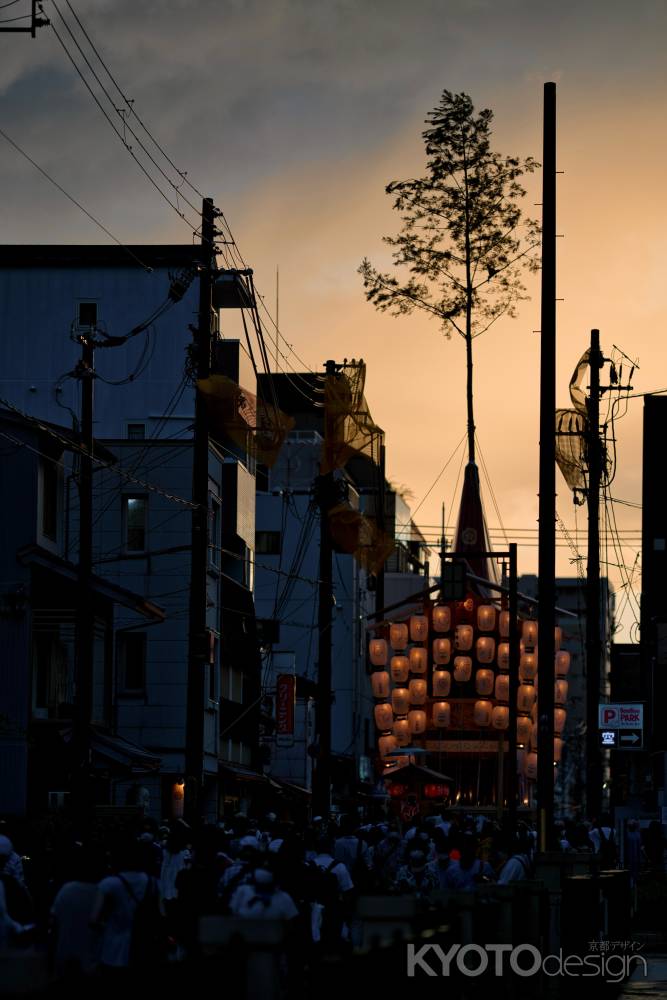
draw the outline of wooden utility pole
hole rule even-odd
[[[380,459],[378,473],[379,479],[376,506],[376,522],[381,542],[386,530],[385,511],[385,505],[386,459],[385,446],[382,442],[380,446]],[[376,620],[381,620],[385,599],[385,568],[383,563],[376,575],[376,585],[375,600]]]
[[[590,386],[587,402],[588,416],[587,439],[588,477],[587,501],[588,517],[587,577],[586,588],[586,726],[586,788],[588,817],[599,819],[602,800],[602,774],[598,727],[598,707],[600,699],[600,684],[602,651],[600,601],[599,514],[599,499],[602,474],[602,452],[599,427],[600,371],[603,362],[600,350],[599,330],[592,329],[589,360]]]
[[[555,624],[555,537],[556,517],[555,494],[555,419],[556,405],[555,382],[556,356],[556,84],[549,82],[544,85],[542,240],[540,420],[538,585],[539,589],[538,638],[538,762],[537,793],[539,850],[546,851],[553,833],[554,778],[553,769]]]
[[[78,820],[85,825],[92,801],[90,785],[90,729],[92,705],[94,645],[94,603],[92,585],[92,472],[94,445],[93,428],[94,382],[94,328],[92,326],[79,337],[82,347],[82,356],[76,371],[81,384],[81,451],[79,457],[79,542],[77,588],[77,606],[75,632],[75,706],[74,751],[75,771],[73,782],[74,810]]]
[[[202,393],[196,390],[192,483],[192,541],[189,618],[185,762],[186,766],[185,815],[189,821],[198,820],[202,805],[205,676],[209,655],[209,643],[206,620],[209,525],[209,434],[206,404]],[[214,227],[215,209],[211,198],[204,198],[202,208],[199,311],[195,342],[196,381],[209,378],[211,365],[213,271],[215,266]]]

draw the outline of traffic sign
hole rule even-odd
[[[599,729],[604,730],[618,729],[625,730],[643,730],[643,703],[617,703],[615,704],[599,704]]]
[[[635,729],[633,730],[625,730],[617,731],[619,735],[619,741],[618,745],[620,749],[643,749],[643,729]]]

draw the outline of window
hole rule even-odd
[[[78,326],[88,328],[97,326],[97,302],[85,301],[78,302]]]
[[[58,470],[55,463],[47,460],[42,463],[42,518],[41,531],[45,537],[55,542],[57,538],[58,512],[58,487],[59,483]]]
[[[122,500],[123,504],[123,535],[126,552],[141,552],[146,550],[147,522],[147,498],[143,496],[131,496],[125,495]]]
[[[256,546],[255,550],[257,554],[268,555],[280,555],[281,551],[281,533],[278,531],[257,531],[255,535]]]
[[[243,703],[243,672],[237,668],[223,664],[220,671],[221,683],[221,697],[234,702]]]
[[[146,634],[139,632],[119,633],[118,639],[120,676],[120,688],[127,692],[144,692],[146,683]]]
[[[217,637],[211,632],[209,633],[210,649],[208,671],[209,688],[208,695],[210,701],[217,701],[216,657]]]
[[[144,423],[134,422],[127,424],[127,436],[128,440],[144,440],[146,436],[146,426]]]
[[[216,499],[211,496],[210,507],[209,530],[209,565],[217,567],[220,565],[220,537],[221,515],[221,503]]]

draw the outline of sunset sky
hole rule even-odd
[[[444,339],[436,324],[418,316],[395,319],[366,303],[357,269],[364,255],[381,265],[388,257],[381,238],[398,228],[384,185],[423,172],[422,122],[444,89],[469,93],[477,108],[490,107],[495,113],[493,145],[501,152],[541,158],[543,82],[556,81],[558,126],[558,283],[558,403],[568,405],[568,380],[595,326],[607,356],[615,345],[641,366],[632,378],[635,394],[667,389],[662,301],[667,225],[664,181],[667,9],[664,0],[547,3],[540,0],[147,0],[71,0],[108,67],[179,168],[223,209],[272,312],[275,304],[276,267],[280,268],[280,326],[287,341],[314,371],[328,358],[363,357],[368,364],[367,397],[375,419],[386,430],[389,477],[412,490],[415,508],[449,458],[455,457],[416,515],[429,538],[436,535],[443,500],[452,526],[465,417],[464,341]],[[49,27],[31,36],[0,34],[0,126],[124,243],[191,242],[191,229],[171,212],[129,157],[83,86]],[[537,571],[539,281],[531,278],[531,300],[475,343],[476,416],[479,442],[499,511],[482,476],[488,523],[519,542],[532,527],[534,545],[519,548],[519,572]],[[3,243],[100,243],[107,238],[0,138],[0,232]],[[617,424],[618,462],[612,495],[633,504],[641,504],[641,398],[634,398]],[[619,531],[637,533],[621,560],[633,568],[639,545],[640,509],[615,503]],[[623,571],[614,565],[609,572],[624,608],[618,640],[633,639],[633,601],[626,602]],[[576,527],[572,498],[558,473],[558,512],[572,531]],[[530,178],[525,210],[539,216],[541,172]],[[576,574],[569,548],[558,548],[558,573]],[[57,31],[71,44],[51,1],[43,4]],[[0,19],[28,12],[29,0],[17,0]],[[641,579],[637,561],[632,582],[638,600]],[[608,561],[620,563],[609,536]],[[66,0],[56,4],[74,26]],[[578,528],[585,529],[585,508],[578,509]]]

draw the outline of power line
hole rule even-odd
[[[152,273],[153,269],[140,260],[138,256],[124,244],[80,203],[71,195],[0,127],[0,135],[54,186],[79,209],[99,228],[119,246],[147,272]]]

